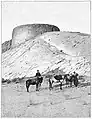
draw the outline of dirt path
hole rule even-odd
[[[3,84],[2,87],[1,92],[2,90],[2,100],[1,98],[2,104],[2,111],[2,117],[90,117],[91,96],[91,92],[90,85],[85,86],[80,86],[77,88],[74,87],[70,88],[71,87],[66,88],[64,85],[63,90],[60,90],[59,87],[53,87],[55,88],[51,91],[48,90],[48,87],[46,83],[42,84],[41,90],[38,92],[35,91],[35,86],[31,86],[30,88],[30,92],[28,93],[26,92],[25,83],[21,84],[17,83],[19,84]]]

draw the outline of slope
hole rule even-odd
[[[39,69],[41,73],[45,74],[46,73],[53,70],[57,69],[64,72],[65,73],[67,73],[75,71],[79,73],[81,75],[90,75],[90,55],[89,57],[83,54],[82,56],[74,57],[76,56],[70,56],[72,55],[67,52],[67,50],[68,52],[70,47],[71,49],[71,46],[63,48],[62,46],[61,49],[63,49],[64,52],[61,52],[61,50],[58,49],[59,44],[53,45],[56,43],[52,43],[47,41],[50,37],[51,39],[51,40],[56,42],[57,43],[61,42],[60,41],[59,37],[58,39],[58,34],[60,33],[54,32],[49,32],[51,33],[46,33],[35,38],[30,40],[26,41],[18,46],[9,50],[2,54],[2,78],[7,79],[13,80],[12,79],[20,77],[21,78],[25,76],[27,77],[34,76],[36,72],[37,69]],[[75,51],[77,51],[74,53],[80,53],[81,55],[81,51],[80,46],[81,48],[80,44],[76,49]],[[89,51],[86,47],[87,52]],[[72,48],[71,52],[72,54],[72,50],[73,50]],[[58,42],[55,41],[58,40]],[[68,43],[66,42],[65,42],[66,44]],[[89,45],[88,49],[90,47]],[[60,34],[62,33],[61,31]],[[62,45],[61,43],[60,45]]]
[[[74,56],[89,56],[91,54],[91,50],[89,49],[91,49],[91,45],[90,42],[91,44],[91,39],[89,34],[85,34],[78,32],[49,32],[51,33],[46,34],[48,33],[44,33],[41,37],[43,39],[47,42],[53,45],[59,49],[60,50],[64,52],[69,55]]]

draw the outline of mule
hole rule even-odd
[[[54,75],[56,76],[51,76],[53,77],[49,78],[49,90],[53,89],[52,84],[55,83],[60,83],[60,88],[62,91],[62,83],[64,80],[64,76],[62,75]]]
[[[29,78],[26,82],[26,88],[28,93],[29,91],[29,86],[32,85],[36,85],[36,91],[39,91],[38,87],[39,89],[39,85],[40,87],[42,82],[43,82],[43,77],[32,77],[34,78]]]

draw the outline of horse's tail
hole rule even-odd
[[[49,79],[49,88],[51,91],[52,87],[52,82],[50,78]]]

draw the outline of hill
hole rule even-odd
[[[60,117],[66,117],[64,118],[71,117],[91,117],[91,91],[90,84],[91,86],[90,71],[90,50],[91,52],[90,43],[90,35],[86,34],[77,33],[63,32],[48,32],[43,34],[42,34],[21,43],[15,47],[10,48],[2,54],[2,78],[4,82],[7,82],[4,80],[8,79],[7,83],[3,83],[2,82],[1,89],[2,94],[1,101],[1,116],[4,117],[30,117],[34,118],[43,117],[51,118]],[[62,87],[63,89],[61,91],[58,84],[53,84],[53,90],[49,91],[48,77],[51,75],[56,74],[61,74],[70,73],[74,71],[76,71],[80,75],[78,87],[73,86],[71,87],[66,86],[65,82],[64,81]],[[35,92],[35,86],[30,86],[29,90],[29,94],[26,90],[26,86],[25,86],[27,78],[35,75],[37,69],[39,69],[44,79],[39,92]],[[21,80],[16,80],[19,79]]]
[[[45,33],[40,37],[43,39],[47,42],[53,45],[59,49],[60,50],[69,55],[74,56],[90,56],[91,52],[91,43],[90,45],[91,41],[90,36],[89,34],[85,34],[78,32],[51,32],[53,33],[49,32],[51,33],[46,34],[48,33],[45,34]]]
[[[2,54],[2,78],[12,80],[12,79],[20,77],[21,78],[25,76],[34,76],[36,72],[37,69],[39,69],[41,73],[45,74],[50,71],[54,71],[56,69],[61,72],[68,73],[74,71],[78,72],[81,75],[90,75],[90,38],[88,34],[87,36],[83,34],[79,35],[81,33],[64,33],[63,35],[63,32],[48,32],[46,33],[38,36],[34,38],[32,38],[9,50]],[[75,41],[80,43],[75,47],[72,47],[72,46]],[[68,36],[72,38],[69,41]],[[84,38],[85,44],[84,43],[84,42],[82,42]],[[75,38],[74,36],[77,34],[77,36]],[[77,39],[80,39],[79,42]],[[50,43],[49,41],[50,38]],[[84,48],[84,53],[83,51]],[[65,38],[64,36],[65,34]],[[70,53],[71,51],[71,55]],[[59,73],[58,71],[57,73]],[[60,44],[57,44],[58,43]]]

